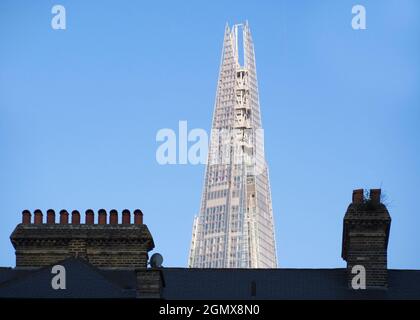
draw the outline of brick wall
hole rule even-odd
[[[161,292],[163,284],[163,277],[161,271],[157,269],[148,269],[146,270],[137,270],[136,274],[137,280],[137,298],[144,299],[157,299],[161,298]]]

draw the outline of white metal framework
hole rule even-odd
[[[272,206],[268,170],[265,160],[256,71],[254,48],[248,23],[234,25],[231,30],[227,24],[226,28],[213,118],[209,150],[209,157],[206,170],[200,212],[194,220],[189,261],[189,266],[199,268],[276,268],[277,264]],[[243,52],[243,64],[239,62],[241,48]],[[242,35],[242,49],[239,39]]]

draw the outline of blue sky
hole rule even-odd
[[[418,205],[420,190],[420,3],[414,0],[374,1],[135,1],[0,1],[0,262],[1,266],[14,265],[14,252],[8,237],[20,220],[22,209],[108,209],[141,208],[155,241],[157,251],[163,254],[165,266],[186,266],[193,218],[199,209],[204,165],[159,165],[155,159],[157,131],[162,128],[177,129],[179,120],[187,120],[189,128],[210,128],[225,23],[234,24],[248,19],[255,44],[266,155],[270,170],[279,264],[283,267],[344,267],[341,257],[342,220],[354,188],[383,188],[392,220],[389,248],[389,267],[420,269],[420,216]],[[351,28],[351,7],[362,3],[367,9],[367,30],[356,31]],[[51,7],[56,4],[63,4],[67,11],[67,30],[51,30]]]

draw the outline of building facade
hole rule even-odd
[[[207,164],[202,195],[200,212],[194,220],[189,260],[189,266],[195,268],[276,268],[277,264],[272,203],[268,171],[264,154],[264,139],[261,121],[254,47],[249,26],[245,23],[235,25],[231,28],[226,25],[216,96]]]

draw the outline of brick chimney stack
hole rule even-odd
[[[123,213],[123,222],[118,225],[118,212],[114,209],[110,211],[110,220],[107,224],[107,214],[105,209],[99,209],[98,214],[98,224],[94,223],[95,213],[90,209],[86,210],[85,224],[80,224],[80,213],[76,210],[72,211],[72,222],[68,225],[68,213],[65,209],[60,211],[60,223],[55,223],[55,212],[51,209],[47,211],[47,220],[44,224],[42,210],[36,209],[34,213],[34,223],[31,223],[31,212],[25,209],[22,213],[22,223],[17,225],[10,238],[16,252],[16,268],[36,268],[48,266],[71,257],[85,258],[93,265],[100,268],[109,268],[128,269],[147,268],[148,252],[154,248],[153,239],[147,227],[143,222],[143,215],[139,209],[135,209],[135,224],[130,224],[130,211],[125,209]]]
[[[344,218],[343,229],[342,252],[342,257],[347,263],[347,268],[348,282],[350,289],[352,280],[355,275],[352,270],[355,265],[360,265],[364,267],[366,271],[366,289],[374,289],[387,288],[387,251],[391,220],[389,213],[385,205],[380,201],[381,193],[381,189],[371,189],[368,200],[364,198],[363,189],[353,190],[352,203],[349,205]]]

